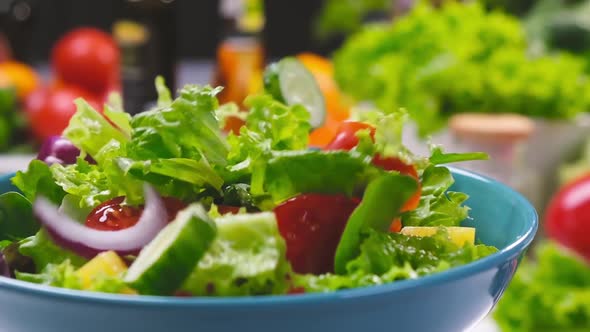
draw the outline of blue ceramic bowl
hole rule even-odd
[[[538,225],[537,215],[533,207],[522,196],[500,183],[465,171],[453,169],[456,183],[453,189],[468,193],[472,219],[464,224],[477,227],[478,240],[500,248],[499,252],[476,262],[427,277],[371,287],[320,294],[235,298],[183,298],[113,295],[74,291],[36,285],[0,277],[0,330],[4,332],[55,331],[63,332],[122,331],[192,331],[225,332],[247,331],[268,332],[336,331],[343,332],[375,331],[430,332],[455,332],[467,330],[487,315],[500,298],[513,276],[521,258],[533,239]],[[0,192],[11,189],[7,177],[0,178]]]

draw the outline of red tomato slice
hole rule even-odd
[[[277,218],[279,230],[287,245],[287,258],[296,273],[310,273],[317,274],[333,272],[334,266],[334,257],[336,249],[349,217],[360,202],[357,198],[349,198],[343,195],[309,194],[302,194],[284,202],[274,209]]]

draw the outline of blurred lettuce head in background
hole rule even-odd
[[[497,11],[488,12],[480,2],[461,3],[447,2],[438,9],[427,2],[418,2],[409,14],[389,24],[378,24],[368,25],[352,36],[334,55],[335,77],[342,89],[358,101],[371,101],[386,112],[393,112],[400,107],[408,108],[422,135],[427,135],[443,127],[448,116],[460,112],[515,113],[536,117],[559,119],[569,119],[587,110],[590,102],[587,96],[589,88],[584,59],[566,54],[553,54],[534,57],[528,53],[528,44],[525,30],[517,18]]]

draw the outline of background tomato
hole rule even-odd
[[[590,174],[570,183],[557,192],[550,202],[545,217],[545,229],[548,236],[565,246],[575,251],[590,261]]]
[[[91,28],[80,28],[71,31],[62,37],[54,46],[51,57],[52,64],[58,76],[63,82],[80,86],[98,95],[102,95],[115,86],[118,86],[119,74],[120,51],[115,42],[111,36],[97,29]]]
[[[70,119],[76,111],[74,100],[80,97],[85,99],[88,103],[98,111],[102,111],[102,100],[82,89],[75,86],[68,85],[66,86],[47,88],[41,88],[34,91],[25,99],[25,112],[32,131],[34,135],[39,141],[43,141],[54,135],[60,135],[69,123]]]
[[[26,64],[14,61],[8,61],[0,63],[0,76],[16,89],[19,98],[24,98],[39,86],[40,80],[35,70]]]

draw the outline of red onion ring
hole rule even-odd
[[[145,207],[138,222],[132,227],[116,231],[105,231],[92,229],[83,225],[61,213],[56,206],[46,199],[42,197],[37,198],[33,206],[34,213],[55,241],[61,246],[87,258],[91,258],[100,252],[112,250],[121,255],[136,254],[156,236],[167,224],[167,212],[161,197],[151,186],[146,185],[144,189],[145,201]]]

